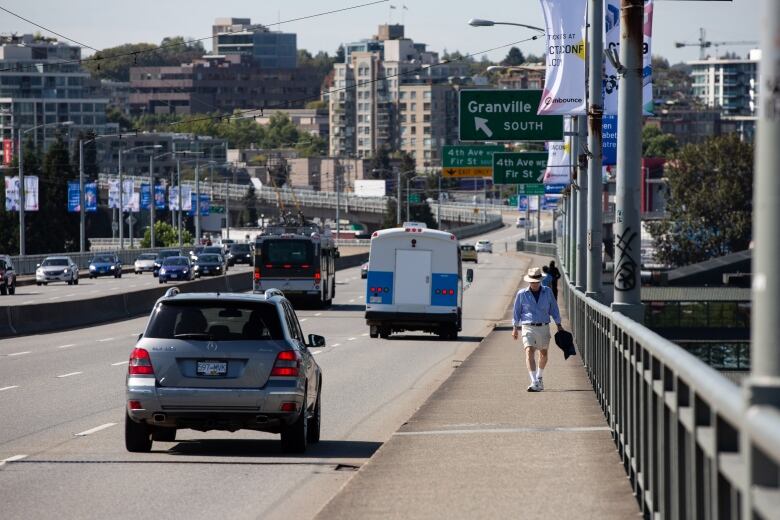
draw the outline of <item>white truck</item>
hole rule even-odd
[[[463,284],[459,243],[452,233],[428,229],[423,223],[407,222],[400,228],[386,229],[372,233],[367,275],[366,298],[366,319],[371,338],[387,338],[394,332],[417,330],[438,334],[442,339],[455,340],[462,329],[462,314]],[[467,269],[467,283],[473,281],[473,269]]]

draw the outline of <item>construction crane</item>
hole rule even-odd
[[[717,47],[729,45],[757,45],[758,41],[710,41],[706,39],[704,28],[699,28],[700,35],[697,42],[675,42],[675,47],[678,48],[689,46],[698,46],[700,50],[699,60],[706,60],[705,49],[712,47],[716,48],[716,58],[717,56]]]

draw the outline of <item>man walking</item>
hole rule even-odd
[[[519,328],[526,355],[526,363],[531,382],[527,389],[528,392],[539,392],[544,390],[543,379],[543,372],[548,360],[548,348],[550,340],[549,322],[551,317],[556,324],[559,331],[563,330],[559,309],[551,288],[542,286],[541,282],[543,277],[542,270],[535,267],[529,269],[523,280],[529,283],[528,287],[518,291],[514,304],[512,337],[517,341]],[[539,353],[539,362],[537,367],[535,356],[537,349]]]

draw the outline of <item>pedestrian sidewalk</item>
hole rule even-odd
[[[496,328],[399,431],[391,438],[318,515],[317,519],[414,518],[501,518],[546,520],[572,518],[625,519],[639,517],[639,510],[606,423],[578,355],[565,361],[561,352],[552,342],[549,363],[544,374],[545,392],[527,393],[529,383],[521,343],[511,338],[511,308],[505,316],[510,325]],[[564,325],[568,329],[568,320],[564,313]]]

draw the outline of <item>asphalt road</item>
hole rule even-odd
[[[510,251],[521,230],[511,227],[480,237],[495,240],[495,254],[480,254],[473,284],[464,297],[464,329],[458,341],[446,342],[429,335],[408,333],[386,340],[370,339],[363,315],[364,284],[357,267],[339,272],[335,304],[331,309],[298,311],[305,332],[325,335],[328,345],[314,351],[323,370],[323,440],[301,457],[281,454],[277,436],[252,432],[237,433],[180,431],[176,443],[155,442],[152,454],[132,454],[125,451],[123,438],[124,384],[128,355],[147,318],[143,318],[51,334],[0,340],[0,500],[3,518],[137,518],[152,515],[168,518],[311,518],[343,485],[354,472],[399,428],[491,329],[494,322],[501,319],[527,265],[513,253],[503,253],[505,240]]]

